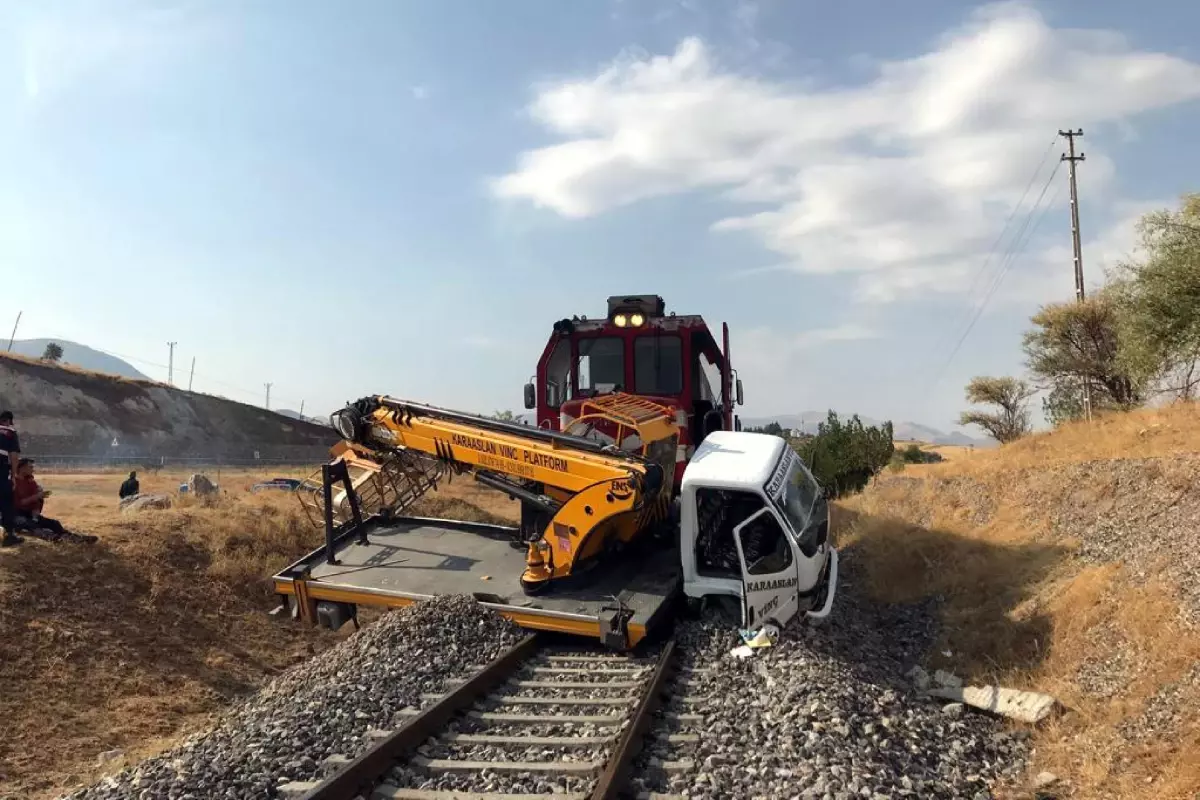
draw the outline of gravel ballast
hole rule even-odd
[[[846,559],[834,617],[818,628],[791,624],[776,644],[745,660],[728,655],[740,641],[729,625],[710,620],[686,622],[677,629],[687,666],[711,668],[690,678],[686,692],[700,699],[685,709],[704,718],[686,727],[701,734],[698,746],[665,755],[668,760],[692,759],[692,769],[647,777],[646,788],[697,797],[798,798],[828,800],[893,797],[948,798],[990,798],[996,781],[1020,776],[1027,748],[1025,735],[1008,732],[1002,722],[953,704],[922,697],[903,676],[922,657],[934,631],[933,615],[928,607],[881,607],[856,597],[851,559]]]
[[[71,800],[194,798],[252,799],[277,797],[278,784],[320,779],[320,761],[335,754],[354,757],[368,747],[367,730],[394,729],[396,711],[421,705],[420,694],[446,691],[445,679],[464,676],[473,665],[485,664],[522,639],[526,632],[467,597],[441,597],[392,612],[315,658],[290,669],[253,696],[232,708],[212,730],[190,738],[175,748],[98,783],[65,796]]]
[[[990,798],[996,782],[1020,776],[1028,745],[1023,735],[1008,732],[1003,723],[961,705],[924,697],[903,676],[925,656],[936,632],[935,613],[929,606],[886,606],[868,602],[857,593],[853,558],[845,558],[834,617],[817,627],[794,623],[775,645],[743,660],[728,654],[739,642],[735,624],[715,618],[681,621],[676,630],[681,666],[691,668],[662,713],[684,713],[688,720],[678,731],[700,735],[678,745],[658,738],[639,763],[642,788],[701,798],[795,798],[829,800],[860,798]],[[107,780],[68,796],[72,800],[123,798],[271,798],[285,782],[320,780],[322,761],[332,755],[356,756],[368,745],[367,730],[395,728],[400,709],[425,705],[420,695],[447,691],[447,678],[464,676],[517,642],[525,633],[468,598],[441,598],[389,614],[326,653],[291,670],[235,709],[213,730]],[[482,791],[555,793],[588,790],[591,777],[550,772],[495,772],[485,775],[428,773],[418,765],[396,765],[387,781],[397,786]],[[430,741],[419,750],[425,758],[466,758],[503,761],[554,761],[564,758],[559,748],[526,748]],[[451,724],[450,731],[580,736],[615,732],[590,725],[484,725],[467,716]],[[586,745],[570,749],[569,761],[604,760],[610,747]],[[484,708],[546,716],[552,707],[522,707],[491,701]],[[562,705],[561,712],[574,714],[625,713],[629,710]],[[612,696],[598,682],[596,690],[575,689],[561,694]],[[580,676],[565,673],[546,677],[575,680]]]

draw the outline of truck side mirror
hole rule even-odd
[[[524,385],[524,405],[525,409],[534,409],[536,404],[535,388],[533,383],[528,383]]]
[[[739,377],[736,381],[736,401],[737,405],[743,405],[744,403],[743,387],[742,382]]]

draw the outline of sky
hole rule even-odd
[[[473,411],[521,410],[521,394],[557,318],[601,315],[609,294],[658,293],[672,310],[730,324],[733,361],[744,383],[746,417],[826,409],[953,429],[971,375],[1022,374],[1021,335],[1038,306],[1074,296],[1064,129],[1083,129],[1078,179],[1084,268],[1090,287],[1102,282],[1106,266],[1136,254],[1135,220],[1199,187],[1200,153],[1190,142],[1200,122],[1200,4],[1106,0],[1022,2],[735,0],[362,0],[349,4],[294,0],[175,2],[7,2],[0,4],[0,330],[22,312],[18,338],[61,337],[123,356],[146,374],[164,380],[172,340],[177,379],[195,357],[195,389],[261,404],[270,381],[272,405],[323,414],[363,395],[381,393]]]

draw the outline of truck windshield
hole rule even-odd
[[[680,337],[671,335],[650,335],[637,337],[634,347],[635,367],[635,391],[639,394],[673,396],[681,394],[683,390],[682,367],[682,349]]]
[[[797,535],[804,531],[809,522],[817,495],[817,484],[800,459],[794,458],[782,490],[782,497],[777,496],[773,499],[778,507],[786,516]]]

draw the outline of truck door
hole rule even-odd
[[[798,566],[791,539],[785,534],[783,526],[769,507],[763,507],[735,528],[734,537],[742,572],[743,584],[743,627],[754,630],[768,620],[782,627],[797,613],[799,600],[797,592]]]

